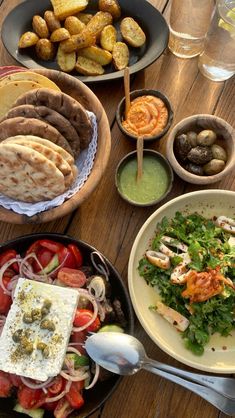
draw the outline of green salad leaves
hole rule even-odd
[[[146,256],[141,259],[138,267],[139,273],[146,281],[150,285],[156,287],[161,297],[162,302],[166,305],[177,311],[189,320],[189,325],[186,330],[182,333],[182,337],[187,348],[197,355],[202,355],[211,335],[216,332],[223,336],[228,336],[235,327],[235,291],[233,287],[223,283],[223,290],[218,294],[209,298],[202,302],[190,302],[189,298],[182,297],[182,293],[186,288],[186,284],[175,284],[169,279],[175,267],[182,262],[181,254],[171,241],[171,248],[176,253],[171,259],[171,265],[169,269],[165,270],[155,266],[149,262]],[[228,242],[230,235],[221,228],[217,227],[214,222],[196,213],[186,216],[179,212],[177,212],[172,220],[165,218],[157,226],[156,235],[152,243],[151,250],[158,251],[161,244],[162,237],[167,236],[173,238],[176,246],[179,242],[188,245],[188,251],[191,261],[187,267],[197,272],[204,272],[216,269],[226,278],[231,279],[235,284],[235,246],[231,246]]]

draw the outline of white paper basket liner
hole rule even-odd
[[[92,139],[87,149],[83,150],[80,154],[78,158],[75,162],[78,169],[78,175],[75,181],[69,190],[64,193],[49,201],[46,201],[34,203],[28,203],[20,201],[17,201],[9,197],[0,194],[0,205],[7,209],[12,210],[17,213],[22,214],[29,216],[32,216],[43,211],[48,210],[61,205],[65,200],[67,200],[80,190],[88,178],[91,172],[93,166],[97,148],[97,137],[98,139],[97,123],[95,114],[91,112],[87,112],[92,124],[93,130]]]

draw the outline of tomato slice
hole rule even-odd
[[[13,386],[13,385],[10,379],[10,375],[2,371],[0,371],[0,397],[6,397],[10,396],[11,393],[10,393]]]
[[[11,249],[5,251],[1,254],[0,255],[0,267],[1,267],[7,262],[14,258],[16,258],[17,252],[15,250]],[[17,261],[10,266],[10,269],[13,269],[17,274],[19,271],[19,267]]]
[[[45,398],[46,396],[42,390],[43,389],[32,389],[24,385],[23,386],[19,388],[17,395],[18,395],[18,400],[21,406],[26,409],[34,409],[38,408],[44,404],[45,402]]]
[[[7,314],[9,310],[12,303],[12,299],[10,295],[5,294],[1,286],[0,289],[0,314]],[[3,283],[6,288],[11,279],[10,277],[3,277]]]
[[[83,347],[87,337],[87,333],[85,329],[84,331],[77,332],[73,332],[70,339],[72,343],[73,342],[79,344],[78,346],[76,345],[74,345],[75,349],[77,346],[81,354],[85,354],[86,352],[84,347]]]
[[[78,268],[82,266],[83,262],[83,258],[81,253],[77,246],[74,244],[70,244],[69,243],[68,248],[73,254],[76,260],[77,266]]]
[[[57,376],[56,376],[54,380],[52,385],[48,387],[48,393],[53,395],[54,396],[60,393],[64,389],[64,385],[65,383],[63,378],[59,375]]]
[[[80,270],[70,268],[66,267],[62,267],[59,271],[57,277],[59,281],[65,284],[70,287],[79,288],[85,285],[87,279],[86,278],[85,274]]]
[[[84,400],[81,394],[81,391],[84,385],[84,382],[72,382],[71,386],[69,391],[65,396],[72,408],[78,409],[82,407],[84,403]]]
[[[9,374],[9,377],[14,387],[20,387],[22,385],[22,381],[20,377],[21,376],[18,376],[14,374]]]
[[[86,309],[82,309],[78,308],[76,311],[74,321],[73,323],[75,327],[81,327],[87,324],[91,319],[93,315],[93,312],[90,310]],[[87,332],[97,332],[101,325],[99,317],[97,316],[96,318],[86,329]]]

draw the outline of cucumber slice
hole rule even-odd
[[[44,409],[39,408],[37,409],[31,409],[31,410],[23,408],[18,402],[13,409],[15,411],[21,413],[23,413],[33,418],[43,418],[44,413]]]
[[[98,332],[100,333],[101,332],[115,332],[124,333],[123,327],[122,329],[119,325],[112,324],[114,325],[106,325],[100,328]]]

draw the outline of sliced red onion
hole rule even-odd
[[[69,381],[74,382],[86,380],[89,376],[89,374],[87,372],[83,373],[80,371],[80,373],[76,375],[70,375],[66,373],[63,371],[61,371],[60,374],[63,378]]]
[[[102,277],[98,276],[94,276],[87,287],[90,295],[94,296],[95,300],[99,302],[103,301],[105,299],[105,295],[106,291],[104,280]]]
[[[101,322],[104,321],[106,313],[105,314],[105,309],[102,305],[102,304],[98,302],[97,304],[98,306],[98,311]]]
[[[73,381],[68,381],[64,390],[65,391],[63,391],[59,394],[57,396],[53,397],[46,398],[45,402],[48,403],[55,402],[61,399],[65,394],[69,392],[72,382]]]
[[[49,386],[54,378],[52,377],[51,377],[44,382],[38,383],[36,383],[32,380],[21,376],[22,383],[28,387],[32,389],[36,389],[45,388]]]
[[[91,389],[96,383],[98,379],[100,370],[100,366],[96,363],[95,362],[96,371],[95,369],[95,374],[93,378],[93,379],[89,385],[85,387],[86,390]]]
[[[5,263],[0,269],[0,288],[1,286],[4,292],[4,293],[10,296],[11,294],[11,293],[5,286],[3,282],[3,277],[5,272],[9,266],[16,262],[17,262],[18,264],[19,260],[18,258],[13,258]]]
[[[79,356],[81,356],[81,353],[79,352],[80,351],[70,345],[67,347],[67,352],[66,350],[67,353],[72,352],[78,355]],[[80,342],[79,344],[81,344]]]
[[[98,251],[95,251],[90,254],[91,261],[93,265],[99,273],[103,274],[105,277],[106,281],[109,281],[109,277],[110,273],[107,265],[103,257]],[[95,261],[95,256],[99,258],[99,260],[103,263],[101,264],[97,264]]]
[[[56,272],[64,266],[65,262],[67,259],[69,255],[69,253],[67,253],[64,259],[59,266],[55,268],[52,272],[48,274],[48,277],[53,277]]]
[[[84,325],[80,327],[74,327],[73,326],[72,331],[77,332],[83,331],[85,329],[90,325],[93,323],[97,316],[98,312],[98,307],[97,303],[94,298],[89,293],[81,292],[92,304],[94,309],[93,314],[90,320]],[[80,290],[79,291],[80,293]]]

